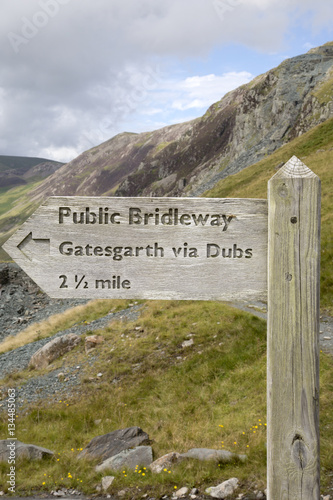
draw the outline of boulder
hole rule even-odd
[[[26,458],[29,460],[40,460],[55,455],[52,451],[45,448],[30,444],[26,444],[21,442],[17,440],[6,439],[0,441],[0,461],[8,462],[12,458],[18,459],[19,458]]]
[[[150,466],[150,470],[154,473],[161,473],[164,469],[168,469],[173,465],[177,464],[183,460],[183,458],[179,453],[175,452],[171,452],[171,453],[165,455],[154,461]]]
[[[185,487],[183,487],[181,488],[175,492],[175,497],[177,498],[181,498],[186,496],[187,494],[188,496],[189,488]]]
[[[238,482],[239,482],[237,478],[232,478],[228,480],[215,487],[211,487],[207,489],[206,490],[205,492],[214,498],[223,499],[227,498],[228,496],[233,495],[236,490],[238,487]]]
[[[140,446],[133,449],[129,449],[125,450],[114,456],[109,458],[95,468],[98,473],[105,470],[118,470],[124,468],[133,469],[134,471],[137,466],[144,466],[148,467],[153,461],[153,457],[152,448],[149,446]]]
[[[55,360],[62,356],[76,347],[81,341],[81,337],[77,335],[73,334],[68,334],[55,338],[46,344],[37,351],[31,358],[29,364],[29,368],[40,369],[44,369]]]
[[[111,485],[115,478],[114,476],[106,476],[102,478],[102,484],[101,482],[102,489],[105,493]]]
[[[150,443],[149,436],[140,428],[135,426],[128,428],[114,431],[110,433],[93,438],[78,456],[79,459],[85,457],[94,459],[98,458],[104,461],[116,455],[125,450],[135,447],[145,445]]]
[[[92,336],[87,336],[85,339],[85,350],[86,354],[95,349],[97,345],[103,342],[104,342],[104,337],[96,335],[90,335]]]
[[[247,455],[239,455],[226,450],[221,450],[201,448],[195,448],[188,451],[187,453],[181,454],[181,457],[186,458],[191,458],[204,461],[209,460],[213,460],[223,462],[230,462],[236,459],[243,461],[247,460]]]

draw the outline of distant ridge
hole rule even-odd
[[[63,163],[43,158],[0,155],[0,188],[6,187],[7,188],[17,185],[26,184],[30,179],[41,180],[52,174],[63,165]]]

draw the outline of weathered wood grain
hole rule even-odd
[[[267,393],[268,415],[268,500],[316,500],[320,499],[319,448],[319,279],[320,255],[320,179],[294,156],[268,183],[269,224],[268,268],[268,368]]]
[[[267,295],[267,200],[179,198],[52,197],[34,213],[6,243],[3,247],[21,267],[52,297],[172,299],[186,299],[209,300],[265,299]]]

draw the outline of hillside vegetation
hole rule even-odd
[[[19,465],[19,491],[31,493],[50,491],[61,487],[76,488],[87,493],[93,493],[103,474],[94,471],[95,462],[77,461],[78,452],[94,437],[118,429],[136,425],[144,429],[153,441],[153,448],[155,459],[171,451],[183,452],[195,447],[223,449],[247,455],[249,459],[244,463],[236,461],[230,464],[186,461],[156,476],[146,470],[144,475],[128,470],[116,472],[111,492],[126,489],[126,498],[141,498],[146,493],[156,498],[166,494],[171,496],[175,488],[196,486],[202,494],[206,488],[233,477],[239,478],[242,487],[237,493],[266,488],[266,324],[264,320],[217,302],[168,301],[151,301],[142,304],[142,315],[136,322],[113,322],[105,329],[95,333],[103,334],[105,341],[95,354],[86,355],[82,344],[38,375],[70,365],[82,367],[77,373],[82,381],[77,392],[52,402],[44,401],[32,407],[24,406],[19,412],[16,428],[18,440],[38,444],[54,451],[55,458],[41,463],[22,461]],[[333,407],[331,392],[333,388],[333,365],[331,356],[321,353],[321,464],[323,493],[332,486],[333,462],[333,432],[331,422]],[[2,387],[21,387],[28,378],[36,376],[35,372],[25,371],[8,378],[2,383]],[[0,435],[6,434],[7,420],[4,414],[0,420]],[[7,463],[0,466],[0,482],[5,485]],[[182,342],[193,338],[192,346],[183,347]]]
[[[54,459],[39,464],[20,462],[19,490],[30,493],[43,492],[62,487],[77,488],[91,495],[103,475],[94,471],[94,463],[77,461],[78,453],[93,437],[121,428],[138,424],[154,439],[153,447],[155,458],[172,451],[184,452],[193,447],[218,448],[248,454],[247,463],[236,462],[228,464],[185,462],[160,475],[153,475],[147,470],[144,475],[129,470],[112,473],[116,478],[109,492],[126,489],[126,498],[140,498],[145,494],[155,497],[172,494],[176,487],[197,487],[202,494],[207,487],[233,477],[240,478],[241,486],[237,493],[266,488],[266,321],[216,302],[153,301],[142,303],[142,316],[134,323],[113,322],[106,328],[96,332],[106,339],[93,363],[87,364],[83,344],[41,373],[78,365],[84,367],[80,373],[81,383],[79,391],[51,403],[45,401],[20,411],[17,427],[18,439],[52,449],[57,454]],[[208,197],[242,197],[267,198],[267,183],[279,166],[295,154],[322,179],[322,261],[321,306],[332,313],[332,188],[333,119],[294,140],[260,162],[220,182],[204,195]],[[320,421],[321,443],[321,481],[323,494],[333,487],[333,439],[332,416],[333,356],[320,352]],[[91,305],[85,317],[84,310],[72,318],[56,319],[44,325],[36,325],[35,331],[46,336],[78,321],[91,320]],[[24,370],[1,382],[3,387],[20,387],[36,373]],[[7,422],[4,416],[0,419],[0,433],[5,434]],[[5,480],[7,467],[0,464],[0,482]],[[182,343],[191,338],[194,342],[192,346],[183,349]],[[110,309],[121,306],[119,301],[107,302]],[[13,199],[6,202],[14,204],[18,191],[12,191]],[[20,202],[25,201],[22,191]]]
[[[57,163],[43,158],[27,157],[16,156],[0,155],[0,172],[8,171],[13,170],[18,173],[23,174],[27,172],[32,168],[42,163],[49,162],[53,163]]]
[[[325,122],[285,145],[263,160],[241,171],[218,182],[213,189],[205,192],[203,196],[207,197],[236,198],[267,198],[267,182],[276,172],[279,165],[286,162],[294,155],[298,157],[314,172],[320,177],[322,186],[321,270],[321,307],[332,314],[333,308],[332,298],[333,278],[333,244],[332,240],[333,226],[333,118]],[[35,184],[3,191],[0,200],[0,244],[4,243],[12,232],[7,229],[14,222],[16,226],[22,223],[37,208],[37,204],[30,201],[29,194],[31,187],[39,184]],[[0,260],[8,259],[4,251],[0,249]]]
[[[29,183],[11,188],[0,188],[0,246],[4,243],[23,222],[35,211],[39,204],[40,203],[32,203],[28,195],[29,192],[41,182],[29,182]],[[10,259],[4,250],[0,247],[0,261],[9,261]]]
[[[258,163],[247,168],[236,174],[217,183],[215,187],[204,194],[205,197],[238,198],[267,198],[267,182],[276,172],[279,165],[286,162],[294,155],[301,159],[321,180],[322,198],[321,252],[321,307],[332,314],[333,308],[332,290],[333,286],[333,240],[332,236],[333,232],[333,119],[330,119],[298,138],[290,142],[268,157]]]
[[[15,156],[8,156],[0,155],[0,188],[10,188],[19,185],[24,185],[28,182],[45,179],[63,165],[62,163],[42,158],[23,157]]]
[[[93,353],[85,354],[84,342],[42,371],[20,370],[1,380],[0,436],[8,436],[8,416],[4,409],[7,388],[16,388],[18,396],[16,439],[54,450],[54,458],[41,462],[20,461],[17,468],[17,488],[20,494],[46,493],[62,487],[78,489],[88,494],[94,493],[104,474],[95,472],[94,462],[76,460],[78,453],[93,437],[133,425],[141,427],[153,441],[154,459],[172,451],[185,452],[194,447],[224,449],[247,455],[247,461],[227,464],[186,461],[155,476],[148,469],[143,473],[126,470],[111,473],[116,477],[109,494],[125,490],[124,499],[169,496],[181,486],[197,487],[202,495],[206,488],[233,477],[239,478],[241,486],[237,494],[266,488],[266,321],[219,302],[183,301],[141,301],[141,314],[137,321],[112,321],[106,328],[87,332],[102,335],[105,339]],[[305,55],[294,58],[229,94],[212,106],[202,118],[147,134],[122,134],[84,153],[42,182],[33,175],[24,185],[0,188],[0,245],[32,214],[45,197],[54,194],[97,195],[182,195],[187,194],[226,198],[267,198],[267,182],[294,154],[321,178],[322,186],[321,308],[332,315],[333,153],[332,80],[333,46],[329,44]],[[128,306],[128,301],[96,301],[30,327],[16,337],[8,337],[0,346],[0,353],[55,334]],[[321,476],[322,494],[333,489],[333,360],[331,355],[320,352],[320,387]],[[66,396],[30,404],[20,400],[20,389],[31,379],[45,376],[56,370],[66,372],[68,367],[75,369],[80,383],[70,388]],[[6,492],[8,463],[0,463],[0,488]],[[0,248],[0,260],[8,258]],[[5,169],[0,158],[0,171]],[[225,174],[236,173],[220,180]],[[185,346],[184,341],[194,341]]]

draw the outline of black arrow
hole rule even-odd
[[[30,260],[37,256],[41,254],[45,255],[50,254],[50,239],[40,239],[32,237],[32,232],[30,232],[17,246],[20,251]]]

